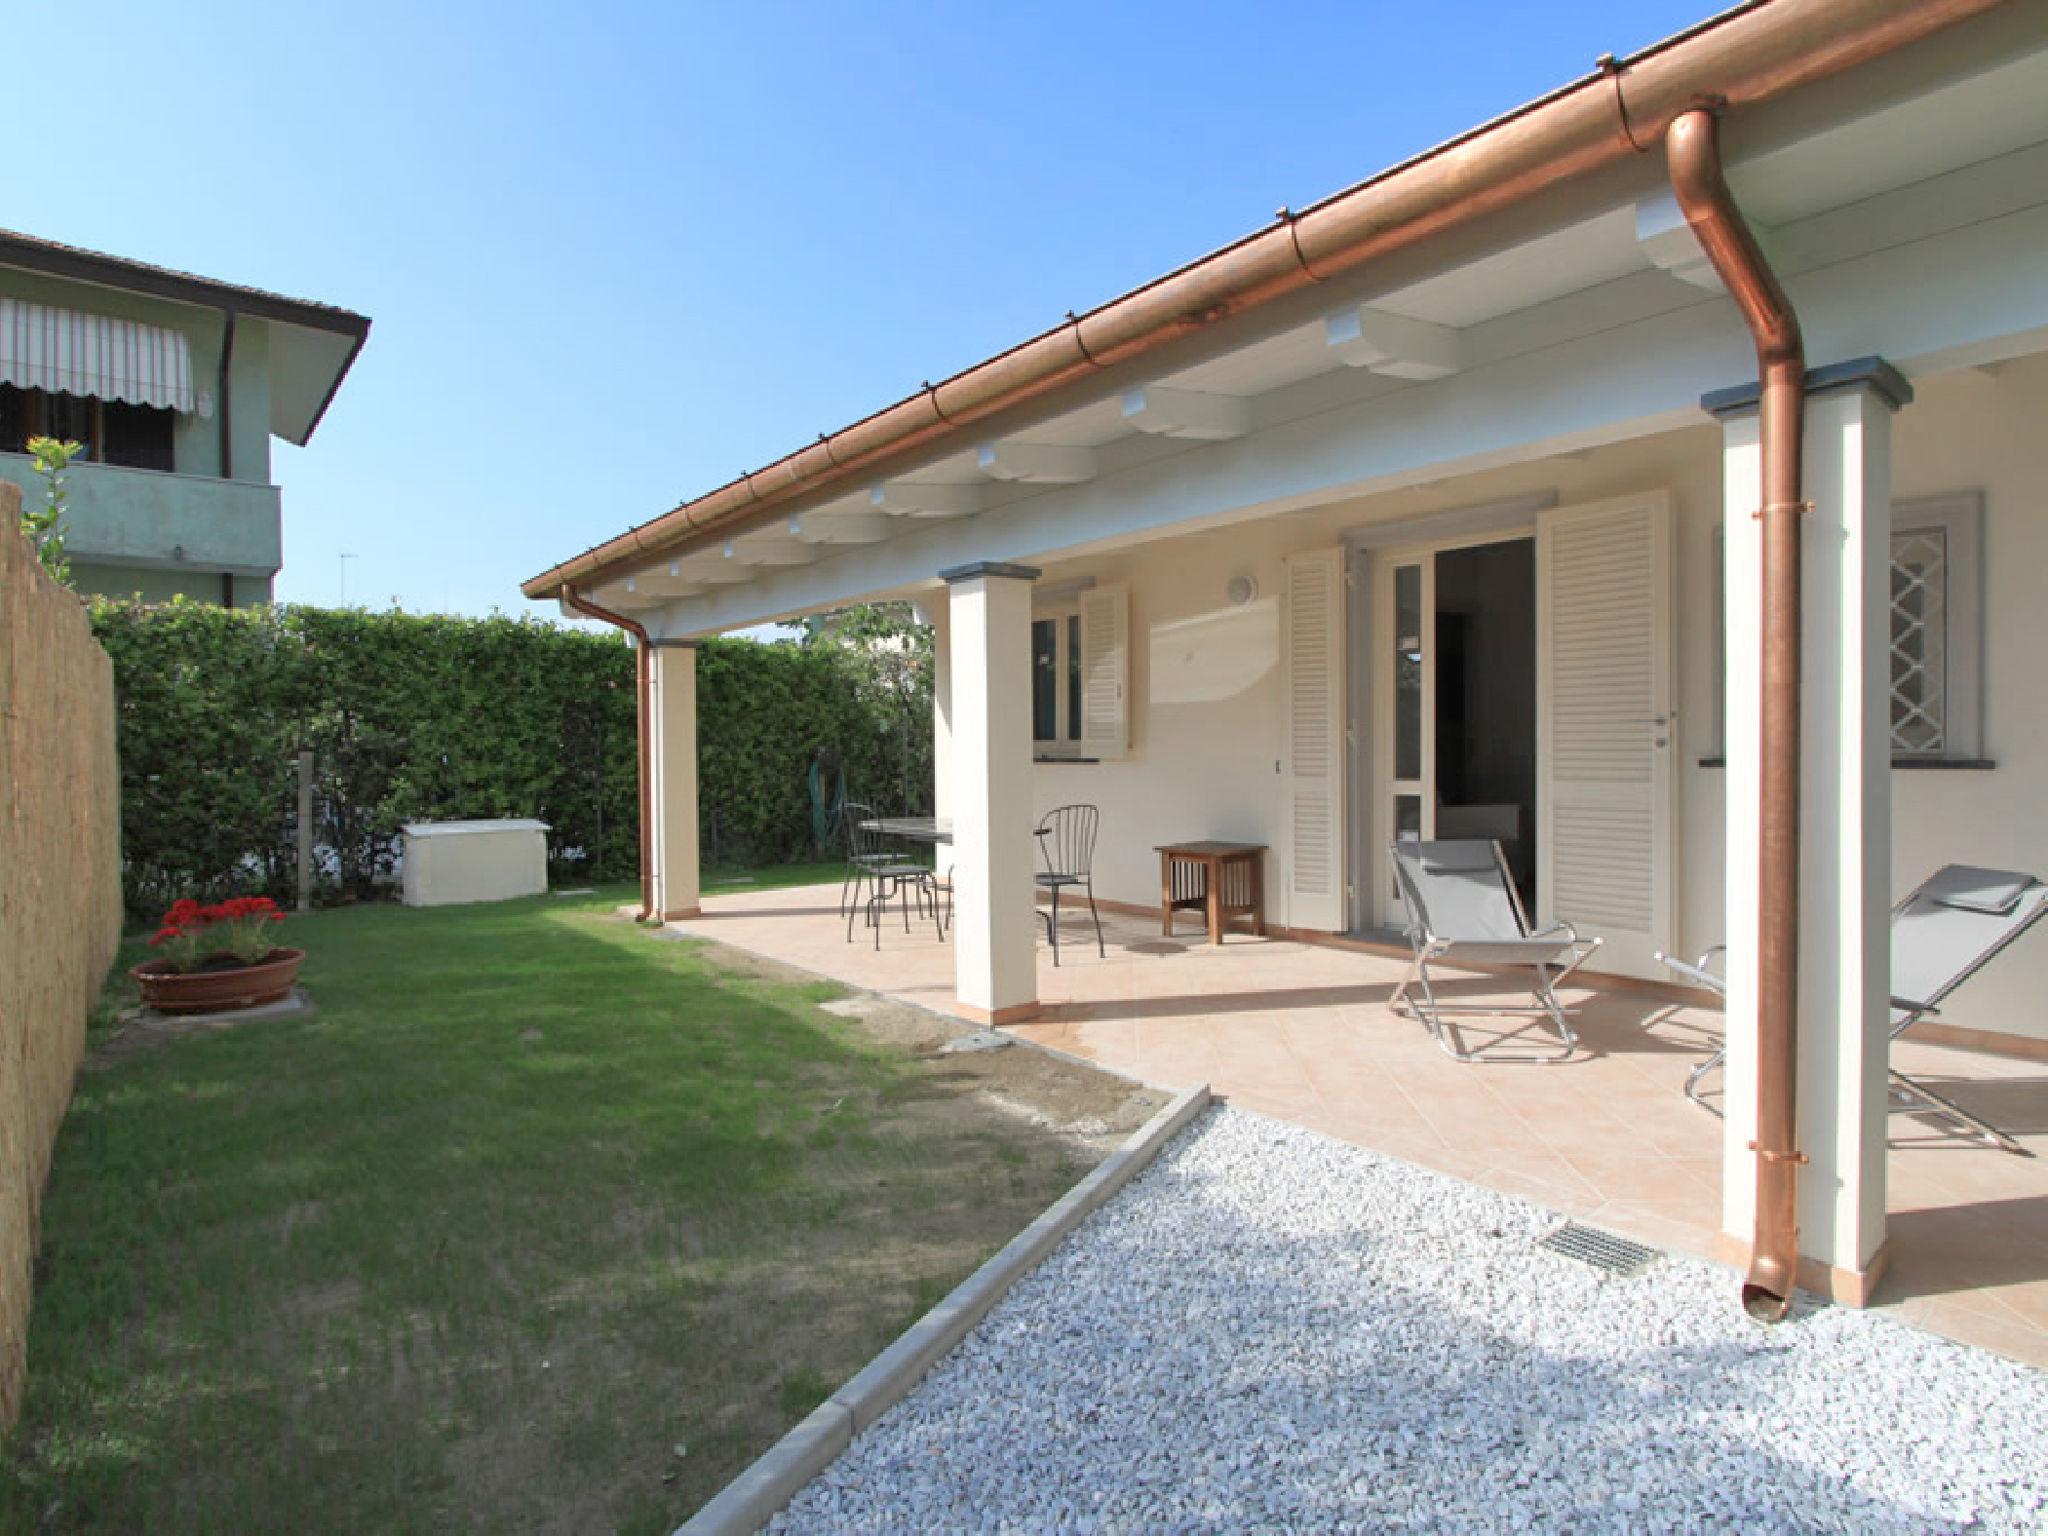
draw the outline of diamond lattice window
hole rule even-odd
[[[1984,505],[1980,491],[1958,491],[1893,504],[1886,598],[1889,736],[1892,760],[1924,766],[1932,761],[1985,768],[1996,766],[1984,756]],[[1727,702],[1724,549],[1718,533],[1714,543],[1714,700],[1716,731],[1724,729]]]
[[[1890,711],[1892,750],[1900,756],[1938,756],[1948,750],[1947,685],[1947,649],[1949,566],[1946,530],[1937,527],[1894,532],[1890,549]]]

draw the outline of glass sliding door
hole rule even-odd
[[[1392,566],[1392,643],[1390,649],[1390,676],[1392,766],[1389,787],[1391,836],[1398,840],[1428,839],[1433,835],[1429,793],[1433,648],[1430,644],[1433,563],[1428,555]]]
[[[1383,850],[1386,840],[1498,839],[1528,908],[1534,910],[1536,805],[1535,574],[1533,538],[1513,537],[1389,552],[1381,557],[1376,591],[1384,619],[1376,640],[1377,716],[1376,818],[1381,845],[1373,922],[1396,928],[1406,920]]]

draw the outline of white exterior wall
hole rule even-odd
[[[1685,847],[1711,847],[1718,866],[1721,773],[1693,765],[1711,750],[1711,735],[1693,736],[1694,698],[1712,698],[1711,555],[1719,502],[1719,430],[1704,418],[1698,428],[1627,443],[1575,460],[1551,460],[1442,483],[1424,492],[1405,492],[1146,545],[1105,560],[1047,569],[1048,586],[1084,574],[1130,586],[1131,756],[1114,764],[1039,763],[1034,779],[1036,810],[1078,799],[1100,805],[1104,818],[1096,865],[1098,893],[1114,900],[1157,906],[1159,842],[1207,837],[1266,843],[1268,919],[1289,924],[1280,866],[1283,806],[1279,762],[1285,725],[1280,600],[1284,554],[1338,544],[1346,529],[1556,489],[1562,504],[1601,500],[1654,486],[1671,492],[1680,530],[1681,837]],[[1683,943],[1699,948],[1718,939],[1720,880],[1682,862]],[[1253,604],[1234,610],[1223,595],[1229,579],[1250,574],[1260,588]],[[1706,562],[1698,582],[1691,567]]]
[[[1283,553],[1324,543],[1307,519],[1282,519],[1152,544],[1084,569],[1102,582],[1128,582],[1130,739],[1126,758],[1103,763],[1041,762],[1034,768],[1034,815],[1068,802],[1093,802],[1103,811],[1095,868],[1098,895],[1155,908],[1159,898],[1157,844],[1205,838],[1264,843],[1270,847],[1265,870],[1270,921],[1287,922],[1280,870],[1282,781],[1276,769],[1284,723],[1279,599]],[[1259,589],[1253,603],[1234,609],[1225,598],[1226,583],[1239,573],[1253,577]]]
[[[1100,559],[1047,566],[1048,587],[1085,576],[1129,585],[1131,752],[1124,762],[1039,764],[1034,771],[1034,812],[1074,800],[1099,804],[1105,818],[1096,863],[1098,893],[1115,901],[1157,906],[1159,842],[1208,836],[1266,843],[1269,919],[1289,922],[1280,874],[1282,803],[1278,761],[1285,726],[1279,598],[1284,554],[1338,543],[1345,529],[1555,489],[1563,506],[1657,486],[1671,493],[1678,531],[1679,948],[1690,954],[1722,940],[1725,770],[1701,764],[1722,748],[1716,711],[1717,543],[1721,501],[1721,431],[1703,417],[1699,426],[1597,450],[1583,458],[1548,460],[1389,495],[1137,546]],[[1971,862],[2048,872],[2048,693],[2036,677],[2048,583],[2048,354],[1916,381],[1917,399],[1895,418],[1894,496],[1900,501],[1976,489],[1985,508],[1985,751],[1996,770],[1894,770],[1894,897],[1946,862]],[[2048,933],[2036,933],[1944,1007],[1943,1023],[2048,1040],[2048,998],[2035,980],[2048,968]],[[1236,574],[1252,575],[1260,590],[1251,606],[1232,609],[1223,590]]]
[[[2037,354],[1984,373],[1962,373],[1916,382],[1917,399],[1894,419],[1894,496],[1899,501],[1976,488],[1984,497],[1984,755],[1998,765],[1990,771],[1910,770],[1893,773],[1893,895],[1895,899],[1944,863],[1966,863],[2026,870],[2048,879],[2048,688],[2042,677],[2048,650],[2048,355]],[[2048,1039],[2048,931],[2036,929],[1941,1007],[1943,1025]]]

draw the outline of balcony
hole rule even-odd
[[[119,567],[180,568],[269,576],[281,566],[281,501],[278,487],[268,484],[81,462],[67,471],[66,551],[74,561]],[[26,505],[38,505],[44,493],[32,459],[22,454],[0,452],[0,478],[22,487]]]

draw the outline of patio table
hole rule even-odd
[[[1175,912],[1187,909],[1206,911],[1209,942],[1220,946],[1226,924],[1236,916],[1249,916],[1252,934],[1264,936],[1263,885],[1263,860],[1267,845],[1206,840],[1160,846],[1162,891],[1162,934],[1172,935]]]
[[[951,818],[906,816],[873,818],[859,823],[863,829],[885,835],[928,844],[951,843],[953,838],[953,826]]]

